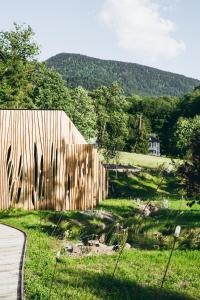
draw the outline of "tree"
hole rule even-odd
[[[200,114],[200,86],[198,86],[192,91],[191,92],[186,94],[181,100],[178,108],[181,116],[186,117],[193,117],[199,114]]]
[[[190,146],[191,154],[190,160],[185,162],[178,169],[178,175],[179,175],[184,188],[188,197],[189,198],[193,200],[188,204],[192,206],[195,202],[196,199],[200,205],[200,130],[198,129],[194,134],[191,140]]]
[[[48,69],[44,63],[37,63],[35,70],[34,77],[34,87],[32,95],[32,99],[34,107],[41,109],[57,109],[64,110],[69,116],[72,112],[70,91],[65,85],[59,73],[54,69]]]
[[[65,111],[68,111],[68,114],[71,119],[85,138],[88,141],[96,137],[96,118],[95,107],[93,99],[89,96],[88,91],[81,87],[76,87],[78,88],[72,89],[70,91],[70,96],[71,94],[70,100],[67,105],[69,104],[69,110],[67,106]]]
[[[148,152],[148,145],[149,135],[151,131],[150,128],[149,120],[146,118],[141,114],[137,114],[135,115],[130,115],[129,117],[129,121],[128,125],[129,129],[129,134],[126,149],[129,151],[139,153],[147,154]]]
[[[69,90],[58,72],[54,68],[48,69],[44,63],[41,63],[36,60],[36,56],[39,52],[39,48],[33,39],[34,34],[30,26],[20,26],[14,23],[14,30],[0,33],[0,108],[21,108],[56,109],[64,110],[73,121],[77,127],[86,139],[94,138],[96,133],[96,117],[93,99],[89,96],[87,91],[80,87],[73,90]]]
[[[10,59],[14,60],[27,62],[28,61],[33,61],[39,52],[39,48],[37,44],[33,39],[34,35],[35,35],[30,26],[27,25],[21,26],[15,23],[14,24],[14,30],[8,31],[1,31],[0,34],[0,44],[1,56],[3,56],[5,60]]]
[[[39,49],[33,39],[34,34],[30,26],[20,26],[14,23],[14,30],[10,31],[4,31],[0,32],[0,108],[29,108],[33,106],[31,94],[32,94],[34,88],[34,84],[32,81],[33,75],[35,71],[35,56],[39,53]]]
[[[118,153],[116,152],[123,149],[128,135],[128,126],[127,128],[128,116],[126,110],[127,102],[122,90],[115,82],[109,87],[104,86],[98,89],[91,93],[92,96],[95,102],[95,108],[97,119],[97,143],[100,148],[104,149],[104,155],[108,158],[113,157]]]
[[[191,144],[197,131],[200,131],[200,116],[197,116],[193,118],[182,118],[184,117],[179,118],[178,123],[177,121],[175,132],[174,134],[176,142],[176,145],[179,150],[179,152],[182,157],[187,156],[188,158],[191,154]]]
[[[149,97],[151,96],[139,97],[135,95],[127,98],[129,104],[128,113],[133,116],[140,115],[142,114],[144,121],[145,119],[147,130],[151,128],[151,132],[157,134],[161,142],[161,150],[163,154],[170,154],[172,151],[172,143],[169,141],[173,133],[173,127],[176,122],[177,118],[176,114],[177,110],[177,106],[180,101],[178,97]],[[129,144],[129,149],[131,146]]]
[[[85,138],[88,139],[95,137],[96,131],[96,117],[93,100],[83,88],[79,87],[74,90],[69,90],[65,85],[64,81],[56,70],[47,68],[45,64],[37,61],[36,57],[39,52],[39,48],[33,39],[34,34],[30,26],[20,26],[14,23],[14,30],[2,32],[0,34],[0,108],[25,108],[30,109],[34,108],[43,109],[59,109],[64,110],[73,121]]]

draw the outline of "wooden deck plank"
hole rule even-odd
[[[26,238],[24,233],[16,229],[0,223],[0,299],[9,300],[22,300],[23,295],[22,294],[22,269],[24,253],[25,245],[25,240]]]

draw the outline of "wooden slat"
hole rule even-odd
[[[60,111],[22,110],[0,110],[0,135],[1,139],[0,148],[0,209],[6,209],[10,207],[20,208],[21,207],[28,210],[35,209],[72,210],[83,210],[95,207],[99,202],[107,196],[107,182],[106,171],[99,161],[97,150],[92,145],[88,145],[82,136],[64,112]]]

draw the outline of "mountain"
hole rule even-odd
[[[48,67],[54,67],[62,76],[67,85],[71,87],[75,87],[80,85],[89,90],[95,89],[102,85],[108,85],[115,81],[119,83],[123,88],[127,96],[128,95],[133,94],[157,96],[164,95],[172,95],[176,96],[185,94],[200,84],[199,80],[191,78],[181,75],[134,63],[121,62],[121,61],[104,60],[90,57],[84,55],[76,54],[60,53],[48,59],[46,63]]]

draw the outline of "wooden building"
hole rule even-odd
[[[0,209],[7,209],[11,207],[22,208],[29,210],[36,209],[69,210],[83,210],[93,208],[103,199],[107,197],[107,181],[105,169],[100,162],[97,151],[93,145],[89,145],[74,125],[63,111],[31,110],[0,110]]]

